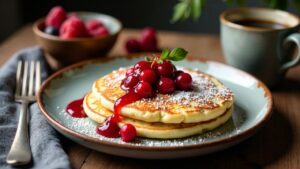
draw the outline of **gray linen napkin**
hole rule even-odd
[[[0,169],[7,169],[14,168],[6,164],[6,156],[9,150],[14,137],[18,121],[19,109],[20,105],[14,101],[14,89],[16,84],[15,79],[18,60],[40,60],[42,65],[42,75],[43,81],[48,76],[47,65],[44,59],[43,52],[40,47],[34,47],[25,49],[17,53],[5,64],[0,68]],[[24,166],[24,168],[43,169],[61,169],[70,168],[68,157],[62,148],[56,132],[47,122],[41,113],[36,103],[30,105],[30,131],[29,129],[30,137],[30,143],[32,151],[33,160],[31,164]]]

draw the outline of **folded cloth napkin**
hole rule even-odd
[[[40,47],[33,47],[31,48],[25,49],[17,53],[5,64],[0,68],[0,169],[9,169],[13,167],[6,164],[6,157],[12,143],[18,122],[19,109],[20,105],[14,101],[14,90],[16,83],[15,79],[17,67],[17,60],[40,60],[42,67],[42,75],[43,81],[48,75],[48,66],[44,59],[43,52]],[[70,168],[70,163],[68,157],[63,149],[57,136],[58,136],[57,132],[49,125],[41,113],[36,103],[34,103],[29,106],[30,118],[29,130],[30,136],[30,142],[32,153],[32,163],[23,168],[44,169],[64,169]]]

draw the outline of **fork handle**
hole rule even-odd
[[[18,125],[15,137],[10,150],[7,157],[6,162],[11,165],[23,165],[28,164],[31,160],[31,151],[29,139],[28,130],[28,106],[29,102],[25,101],[21,101],[21,108],[20,112]]]

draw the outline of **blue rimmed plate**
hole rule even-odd
[[[94,81],[100,77],[105,75],[116,69],[132,65],[137,62],[140,58],[117,58],[113,59],[107,59],[86,61],[70,66],[59,71],[47,79],[40,90],[38,96],[38,103],[40,108],[50,124],[63,135],[82,145],[102,152],[121,156],[137,158],[151,158],[155,159],[170,158],[177,158],[193,156],[214,152],[231,146],[247,138],[253,134],[261,127],[263,126],[270,117],[273,103],[271,94],[268,88],[260,81],[248,74],[244,72],[221,63],[199,59],[188,59],[175,64],[179,66],[198,69],[214,76],[221,81],[234,92],[235,97],[233,117],[227,123],[212,131],[207,132],[203,134],[186,138],[165,140],[154,139],[138,138],[134,142],[126,143],[118,139],[112,139],[100,136],[96,132],[96,123],[87,118],[72,118],[64,110],[67,104],[73,100],[83,97],[91,88]]]

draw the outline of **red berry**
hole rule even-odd
[[[102,22],[98,20],[94,19],[90,20],[88,20],[85,24],[86,27],[88,31],[92,31],[104,26]]]
[[[72,18],[67,19],[62,25],[60,29],[60,37],[64,39],[69,39],[74,38],[85,37],[89,36],[84,24],[81,20],[75,17],[70,17]]]
[[[175,85],[173,80],[169,78],[166,78],[162,77],[159,81],[157,89],[158,89],[159,93],[166,94],[170,94],[174,92],[175,90]]]
[[[112,138],[116,138],[120,136],[120,129],[117,122],[113,119],[114,117],[112,116],[108,118],[104,123],[97,126],[96,131],[97,133],[106,137]]]
[[[177,71],[175,71],[174,74],[175,78],[181,73],[183,73],[183,71],[179,70]]]
[[[140,52],[141,50],[140,42],[138,40],[134,39],[128,39],[126,42],[125,46],[127,53],[129,53]]]
[[[175,83],[177,88],[181,90],[189,90],[191,88],[192,82],[192,78],[190,74],[186,73],[182,72],[184,73],[180,73],[176,78]]]
[[[66,18],[66,13],[63,8],[64,7],[58,6],[56,6],[52,8],[48,14],[46,18],[46,22],[45,20],[46,26],[51,26],[57,28],[58,30]]]
[[[151,69],[151,62],[147,61],[138,61],[140,62],[136,63],[134,67],[137,74],[140,74],[143,70],[147,69]]]
[[[129,142],[134,140],[137,134],[136,129],[133,125],[129,124],[125,124],[124,127],[123,125],[120,131],[121,139],[125,142]]]
[[[151,69],[146,69],[142,71],[139,78],[140,78],[140,80],[148,82],[152,84],[155,84],[157,80],[157,76],[155,72],[156,71],[154,71]]]
[[[143,29],[142,32],[142,38],[144,38],[148,37],[152,39],[156,39],[156,30],[154,28],[150,27],[147,27]]]
[[[121,87],[122,89],[127,91],[128,90],[133,89],[135,85],[139,82],[139,78],[138,77],[133,75],[128,75],[130,76],[125,77],[121,83]]]
[[[156,68],[157,74],[164,77],[172,77],[174,72],[174,68],[172,63],[168,61],[163,61],[163,63],[162,64],[158,64]]]
[[[100,37],[109,35],[109,32],[107,28],[105,27],[100,27],[94,30],[89,31],[89,34],[94,37]]]
[[[142,82],[139,82],[135,88],[134,92],[135,90],[135,94],[136,93],[141,96],[141,97],[146,98],[153,96],[153,89],[150,83],[145,81],[140,81]]]
[[[142,50],[148,52],[157,52],[158,50],[157,39],[155,38],[149,37],[151,36],[145,36],[147,37],[142,37],[140,40],[140,45]]]
[[[77,13],[75,12],[72,12],[68,13],[67,19],[68,17],[68,19],[74,17],[79,19],[79,17]]]
[[[140,41],[141,47],[143,51],[153,52],[157,52],[158,50],[157,44],[156,31],[154,28],[148,27],[143,29],[142,34]]]
[[[126,76],[134,75],[134,71],[135,71],[134,67],[130,67],[126,72]]]

